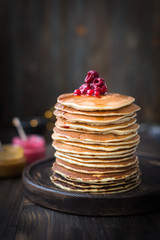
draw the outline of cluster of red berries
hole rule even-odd
[[[99,77],[99,73],[93,70],[90,70],[87,74],[86,78],[85,79],[85,84],[82,84],[78,90],[77,88],[74,92],[75,96],[76,95],[86,94],[91,96],[93,95],[96,96],[103,95],[107,93],[107,86],[104,80],[105,79],[103,79]]]

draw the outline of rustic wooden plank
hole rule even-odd
[[[0,180],[0,239],[7,240],[14,239],[14,237],[16,233],[18,221],[21,213],[22,207],[22,200],[23,196],[22,191],[22,186],[21,179],[19,178],[14,178],[12,179]]]
[[[25,200],[24,207],[19,222],[17,233],[15,239],[20,240],[31,239],[29,240],[38,239],[48,239],[46,240],[55,239],[62,239],[71,240],[80,239],[86,240],[90,239],[94,240],[101,239],[99,240],[110,239],[122,239],[127,240],[129,239],[134,240],[153,239],[158,239],[159,235],[160,223],[160,213],[155,213],[135,216],[117,217],[90,217],[67,214],[49,210],[33,204]]]

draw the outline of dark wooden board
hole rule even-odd
[[[50,180],[50,176],[52,173],[51,169],[54,159],[52,158],[37,162],[29,166],[24,170],[23,175],[23,184],[24,194],[33,202],[45,207],[55,210],[63,212],[82,215],[101,216],[111,216],[128,215],[141,214],[153,211],[160,210],[160,158],[153,158],[145,156],[139,156],[140,167],[142,174],[142,181],[139,187],[130,191],[125,193],[108,195],[107,194],[99,195],[87,194],[64,191],[54,186]]]

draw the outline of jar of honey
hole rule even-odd
[[[20,176],[26,164],[26,160],[24,156],[24,152],[22,147],[18,146],[15,146],[11,144],[5,144],[7,145],[2,145],[2,147],[0,153],[0,177],[7,177]]]

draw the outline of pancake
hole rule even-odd
[[[109,158],[108,159],[116,158],[120,159],[119,158],[127,157],[135,154],[136,148],[132,148],[134,149],[129,149],[129,150],[124,152],[120,151],[121,152],[116,151],[116,153],[114,155],[110,154],[104,154],[102,155],[98,154],[94,154],[94,153],[89,155],[85,154],[79,154],[74,152],[68,153],[66,152],[68,151],[62,151],[62,153],[64,153],[69,156],[72,157],[85,158],[89,158],[90,160],[90,158],[94,159],[92,158],[99,159],[105,159]]]
[[[116,158],[91,158],[93,157],[89,158],[85,158],[85,156],[84,155],[84,159],[81,155],[77,157],[69,154],[67,154],[63,152],[56,151],[55,154],[55,156],[59,158],[66,159],[70,162],[70,161],[74,161],[78,163],[77,164],[81,163],[84,164],[92,164],[96,163],[97,164],[102,164],[103,166],[104,162],[106,164],[113,165],[111,166],[115,165],[115,166],[125,162],[125,164],[128,160],[130,162],[134,161],[134,160],[136,156],[132,154],[132,155],[124,157]]]
[[[122,169],[122,168],[135,165],[135,164],[139,162],[138,161],[136,156],[133,156],[124,161],[121,160],[120,162],[114,161],[115,162],[105,161],[104,160],[100,162],[101,161],[95,162],[84,162],[75,160],[71,158],[67,158],[56,153],[55,154],[56,158],[64,161],[71,164],[88,167],[92,167],[107,168],[111,168],[115,169],[119,168]]]
[[[77,123],[75,122],[81,123],[85,123],[93,125],[99,125],[116,124],[123,123],[128,121],[136,117],[136,113],[132,114],[129,114],[125,116],[102,116],[104,117],[96,116],[97,117],[93,116],[81,115],[73,114],[65,112],[59,110],[55,110],[54,113],[58,118],[61,117],[69,121],[70,122]]]
[[[55,172],[54,172],[52,176],[53,177],[55,178],[51,180],[58,180],[62,182],[67,183],[68,183],[74,186],[77,186],[83,189],[83,188],[87,188],[86,187],[90,189],[90,188],[94,188],[98,189],[102,188],[107,187],[107,188],[121,185],[128,183],[132,183],[136,181],[137,182],[139,178],[140,174],[139,172],[138,174],[138,172],[124,179],[117,180],[115,181],[109,181],[108,183],[104,182],[95,182],[93,183],[81,182],[74,180],[74,181],[66,179],[64,176],[62,176],[59,174]]]
[[[88,111],[113,110],[121,108],[129,105],[135,101],[136,100],[132,97],[114,93],[109,93],[106,95],[101,95],[98,97],[85,95],[75,96],[74,93],[70,93],[66,94],[63,94],[58,97],[57,102],[65,106],[70,107],[77,110]]]
[[[65,141],[74,141],[74,138],[76,142],[77,141],[82,142],[82,141],[90,143],[90,142],[99,143],[117,142],[129,140],[136,136],[137,134],[137,132],[123,135],[107,134],[100,135],[100,134],[83,133],[79,132],[69,131],[63,131],[55,127],[54,130],[54,132],[58,135],[56,136],[64,137],[65,139]],[[52,138],[54,138],[54,134],[53,133]]]
[[[94,144],[106,146],[108,146],[115,145],[113,146],[120,145],[118,146],[125,145],[126,145],[134,143],[139,142],[140,138],[139,134],[138,136],[137,134],[130,139],[128,140],[116,142],[115,141],[113,142],[100,142],[88,141],[77,139],[68,139],[62,136],[58,135],[55,133],[52,134],[52,139],[54,140],[66,142],[66,141],[78,143],[91,144],[89,145]]]
[[[56,161],[53,165],[52,169],[57,173],[64,177],[70,181],[82,182],[91,183],[103,183],[107,182],[108,183],[111,181],[115,181],[125,179],[137,173],[137,175],[139,174],[139,170],[137,166],[130,169],[126,171],[116,173],[92,174],[85,173],[72,171],[72,170],[64,168],[64,167],[57,164],[57,162]]]
[[[58,102],[55,106],[55,109],[66,112],[74,114],[86,115],[93,116],[110,116],[125,115],[134,114],[132,113],[136,112],[140,110],[140,107],[133,103],[132,103],[129,105],[125,107],[120,108],[116,110],[110,110],[106,111],[108,110],[100,111],[101,110],[97,111],[82,111],[72,108],[65,106],[59,103]]]
[[[62,118],[58,118],[56,122],[55,121],[55,126],[61,130],[63,130],[70,131],[72,128],[72,131],[85,132],[86,132],[86,130],[90,132],[100,134],[104,134],[109,131],[112,130],[126,128],[132,125],[136,122],[136,119],[134,118],[126,122],[118,124],[104,125],[91,125],[79,123],[73,123],[66,120]]]
[[[62,142],[57,141],[53,141],[53,145],[55,149],[61,152],[65,152],[75,154],[92,156],[90,155],[95,155],[101,156],[99,155],[105,156],[109,155],[111,158],[111,156],[120,155],[120,156],[127,153],[128,155],[137,148],[133,147],[132,147],[128,149],[124,149],[118,150],[111,152],[113,151],[105,151],[89,149],[79,147],[71,145],[68,145]]]
[[[58,174],[55,171],[51,177],[51,181],[57,186],[69,191],[73,191],[73,189],[76,191],[81,192],[85,192],[94,193],[98,194],[103,192],[109,194],[109,193],[113,193],[122,192],[124,188],[126,190],[127,188],[129,191],[132,185],[132,189],[133,188],[140,184],[140,173],[133,174],[133,175],[125,179],[123,179],[115,181],[111,181],[107,183],[103,182],[98,183],[100,182],[89,183],[77,181],[74,178],[74,181],[66,179],[65,177]],[[130,188],[128,187],[130,184]]]
[[[60,181],[51,177],[51,181],[58,187],[63,189],[64,190],[68,191],[81,192],[85,193],[100,194],[108,194],[121,193],[132,190],[140,184],[140,179],[139,179],[135,182],[131,182],[127,184],[125,183],[119,186],[113,186],[109,188],[110,187],[106,186],[101,188],[94,188],[92,185],[91,188],[86,188],[88,187],[83,188],[76,185],[75,186],[69,182]]]
[[[139,127],[139,125],[135,123],[136,124],[133,124],[125,128],[115,129],[110,129],[106,131],[103,132],[103,134],[111,134],[122,135],[132,133],[137,132],[137,131]],[[57,126],[56,122],[55,125],[59,130],[66,131],[70,131],[71,129],[67,129],[66,127],[64,128]],[[72,131],[77,132],[86,133],[86,131],[84,130],[80,130],[74,129],[74,130],[72,129]],[[89,131],[89,133],[96,133],[97,135],[97,131]],[[102,133],[100,132],[99,132],[100,134]]]
[[[138,145],[139,141],[136,142],[131,144],[119,145],[114,146],[114,145],[107,146],[106,144],[106,146],[104,145],[89,144],[79,143],[71,142],[67,141],[69,142],[62,141],[62,143],[67,144],[73,146],[82,147],[80,148],[87,149],[96,150],[100,151],[98,150],[107,151],[114,151],[122,149],[129,149],[133,147],[136,147]]]
[[[115,168],[108,167],[104,166],[106,167],[101,167],[95,166],[97,167],[85,166],[81,166],[76,164],[72,164],[66,161],[60,160],[62,159],[57,158],[56,161],[56,162],[58,165],[70,170],[74,171],[75,172],[81,173],[94,174],[102,174],[113,173],[117,173],[115,174],[123,172],[128,171],[137,166],[137,164],[132,165],[128,166],[124,166],[120,168],[119,167]]]

